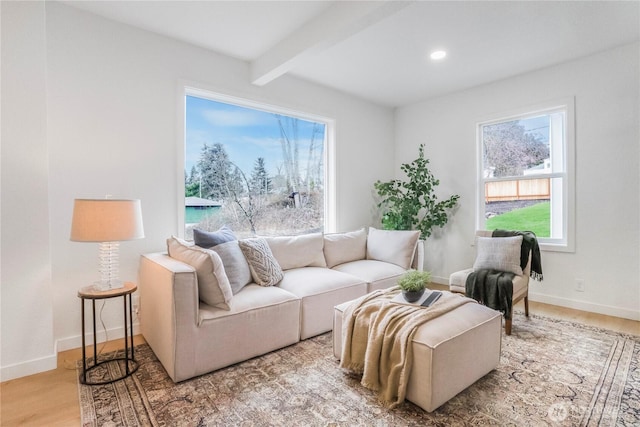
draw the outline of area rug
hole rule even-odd
[[[374,394],[360,385],[358,378],[342,371],[333,355],[331,332],[251,360],[177,384],[172,381],[146,344],[135,348],[140,367],[132,377],[104,386],[79,386],[82,426],[419,426],[510,426],[640,426],[640,337],[627,335],[565,321],[533,315],[527,319],[520,313],[515,313],[512,336],[503,336],[500,366],[430,414],[408,401],[390,411],[378,403]],[[120,373],[96,369],[95,375],[106,377]]]

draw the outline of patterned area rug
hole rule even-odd
[[[343,372],[332,354],[331,332],[255,359],[177,384],[172,381],[147,345],[138,346],[135,353],[141,367],[131,378],[104,386],[79,386],[82,426],[414,426],[423,425],[446,426],[492,425],[499,426],[640,426],[640,338],[564,321],[532,315],[529,319],[516,312],[513,324],[513,336],[503,336],[501,363],[498,368],[433,412],[427,413],[409,401],[389,411],[377,403],[375,395],[360,385],[358,379]],[[95,375],[106,377],[119,374],[117,365],[111,363],[113,372],[101,368],[95,370]]]

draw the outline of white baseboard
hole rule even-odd
[[[638,321],[640,321],[640,313],[636,311],[628,309],[583,301],[565,298],[539,293],[533,293],[530,289],[529,296],[529,300],[557,306],[595,313]],[[449,278],[435,276],[431,278],[434,283],[448,286]]]
[[[432,276],[432,282],[442,285],[447,285],[448,287],[449,282],[449,278],[447,277],[445,278],[437,276]]]
[[[77,335],[57,340],[57,348],[59,352],[82,347],[82,335]],[[109,340],[124,338],[124,327],[120,327],[109,329],[106,332],[98,330],[96,334],[98,344]],[[85,345],[93,345],[93,333],[87,333],[85,336]],[[135,335],[140,333],[139,328],[139,324],[137,321],[133,326]]]
[[[2,366],[0,369],[0,381],[2,382],[55,369],[57,366],[57,353],[54,348],[54,353],[47,356],[6,366]]]
[[[82,347],[81,335],[69,337],[57,340],[54,348],[52,354],[40,358],[0,367],[0,381],[6,381],[55,369],[57,366],[57,356],[59,351],[63,351]],[[107,340],[120,339],[124,337],[124,327],[120,327],[103,331],[97,331],[98,344]],[[86,345],[93,345],[93,333],[86,334]],[[139,323],[134,323],[134,335],[139,334]]]
[[[640,313],[636,311],[607,305],[593,303],[585,301],[575,300],[538,293],[529,292],[529,300],[559,306],[583,311],[595,313],[638,321],[640,321]]]

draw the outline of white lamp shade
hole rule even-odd
[[[75,199],[70,240],[81,242],[109,242],[131,240],[144,238],[144,234],[140,200],[96,199]]]

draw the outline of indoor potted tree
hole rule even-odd
[[[399,279],[398,284],[406,301],[409,302],[414,302],[419,300],[422,296],[427,286],[431,280],[431,273],[427,271],[409,270]]]
[[[429,160],[424,157],[424,144],[420,144],[419,149],[419,157],[409,164],[402,164],[401,169],[407,176],[408,180],[406,181],[396,179],[386,182],[377,181],[373,186],[381,199],[378,205],[382,210],[382,228],[390,230],[409,230],[414,229],[419,230],[421,234],[420,238],[424,240],[431,235],[433,227],[442,227],[447,223],[450,211],[457,203],[460,195],[453,195],[446,199],[439,202],[434,189],[441,183],[433,175],[428,168]]]

